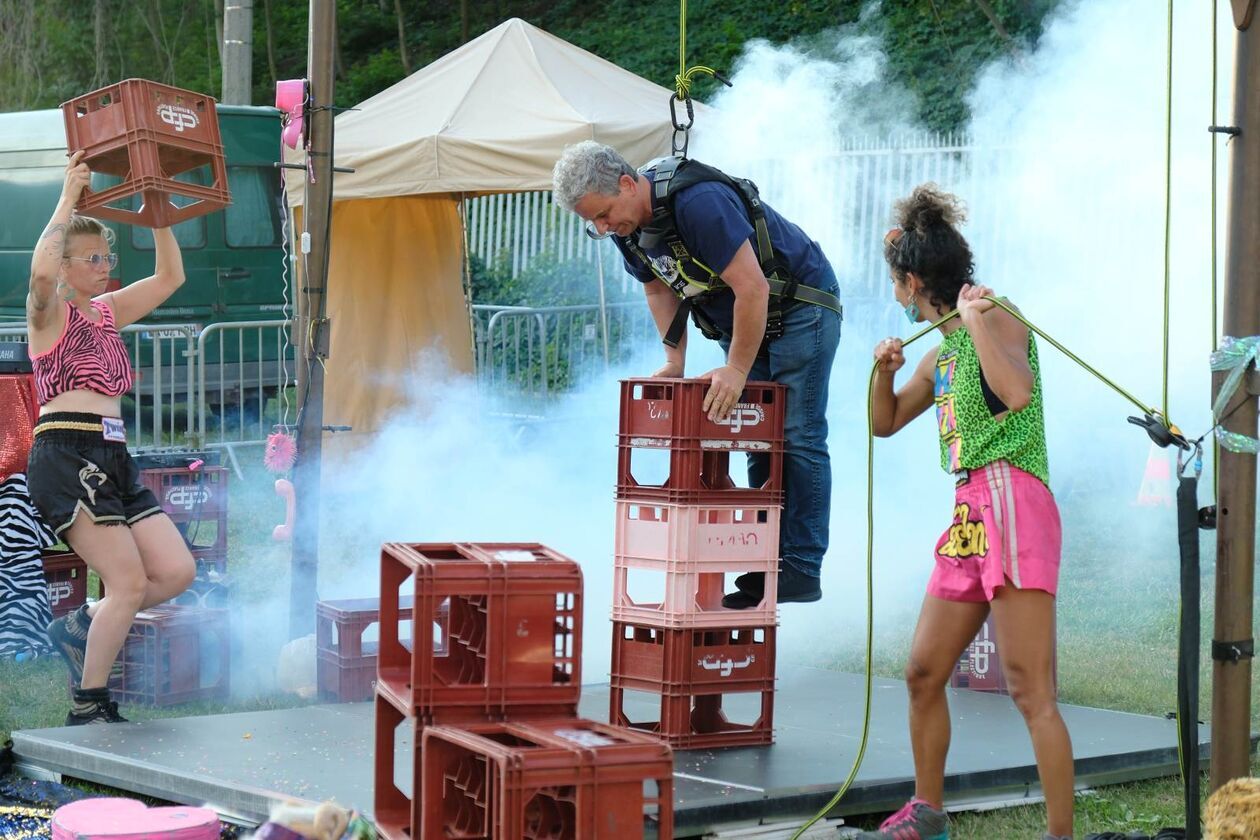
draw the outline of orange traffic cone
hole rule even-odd
[[[1140,506],[1152,506],[1173,507],[1173,488],[1170,450],[1160,448],[1152,442],[1143,478],[1136,499],[1136,504]]]

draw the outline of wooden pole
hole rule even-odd
[[[308,74],[312,109],[310,115],[310,153],[315,183],[309,183],[302,214],[304,231],[309,235],[309,252],[304,253],[304,271],[300,273],[299,308],[293,333],[299,337],[298,400],[297,460],[294,473],[296,504],[291,567],[290,632],[293,639],[313,632],[318,568],[320,481],[323,423],[324,361],[328,355],[328,322],[325,316],[332,188],[332,137],[334,81],[333,70],[335,19],[335,0],[311,0],[309,17]]]
[[[1211,786],[1214,790],[1231,779],[1249,775],[1251,654],[1225,658],[1223,647],[1245,651],[1252,644],[1257,456],[1221,450],[1217,503],[1218,517],[1213,668]],[[1234,22],[1238,29],[1235,67],[1234,126],[1241,130],[1228,145],[1232,154],[1223,326],[1225,335],[1239,338],[1260,334],[1260,45],[1253,19],[1257,0],[1233,0]],[[1253,437],[1257,434],[1257,406],[1254,372],[1244,383],[1225,410],[1224,429]],[[1213,396],[1218,393],[1225,374],[1213,376]]]

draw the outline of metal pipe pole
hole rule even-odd
[[[1253,603],[1256,526],[1256,456],[1222,450],[1220,458],[1213,664],[1211,786],[1214,790],[1231,779],[1249,776],[1251,656],[1225,657],[1222,648],[1250,644],[1253,637]],[[1260,58],[1260,43],[1252,20],[1257,0],[1233,0],[1232,7],[1238,32],[1235,65],[1234,126],[1241,130],[1228,145],[1231,151],[1230,204],[1223,328],[1226,335],[1240,338],[1260,334]],[[1225,410],[1224,429],[1254,437],[1257,430],[1257,400],[1253,389],[1243,386]],[[1213,377],[1213,395],[1219,392],[1225,374],[1219,373]]]
[[[308,74],[312,107],[310,115],[310,151],[314,182],[308,185],[303,212],[304,229],[309,233],[310,249],[305,255],[298,298],[302,303],[295,328],[304,376],[300,379],[296,461],[294,475],[296,501],[291,570],[290,603],[290,631],[292,639],[314,632],[318,568],[320,486],[323,422],[324,362],[328,354],[328,322],[325,316],[332,190],[333,114],[331,108],[334,92],[333,64],[336,11],[335,0],[311,0],[309,19]]]

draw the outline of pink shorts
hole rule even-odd
[[[1052,494],[1041,480],[1003,461],[997,461],[959,477],[953,522],[940,538],[935,551],[935,567],[927,588],[928,594],[950,601],[985,602],[992,600],[997,589],[1009,583],[1020,589],[1039,589],[1055,595],[1060,564],[1062,539],[1059,513]]]

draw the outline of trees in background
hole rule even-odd
[[[687,60],[731,72],[748,39],[788,43],[824,57],[831,55],[839,32],[876,36],[885,47],[889,79],[916,95],[919,122],[933,130],[950,130],[966,124],[966,94],[978,69],[1001,55],[1018,56],[1036,42],[1046,16],[1061,0],[887,0],[882,5],[863,0],[688,0]],[[0,0],[0,111],[53,107],[81,93],[123,78],[142,77],[218,95],[221,82],[223,0],[86,0],[74,4]],[[477,4],[462,0],[337,0],[337,105],[352,106],[510,17],[519,17],[646,78],[671,88],[678,66],[678,0],[489,0]],[[255,3],[253,49],[254,103],[271,103],[275,80],[305,75],[308,0],[263,0]],[[703,78],[693,92],[705,100],[716,83]]]

